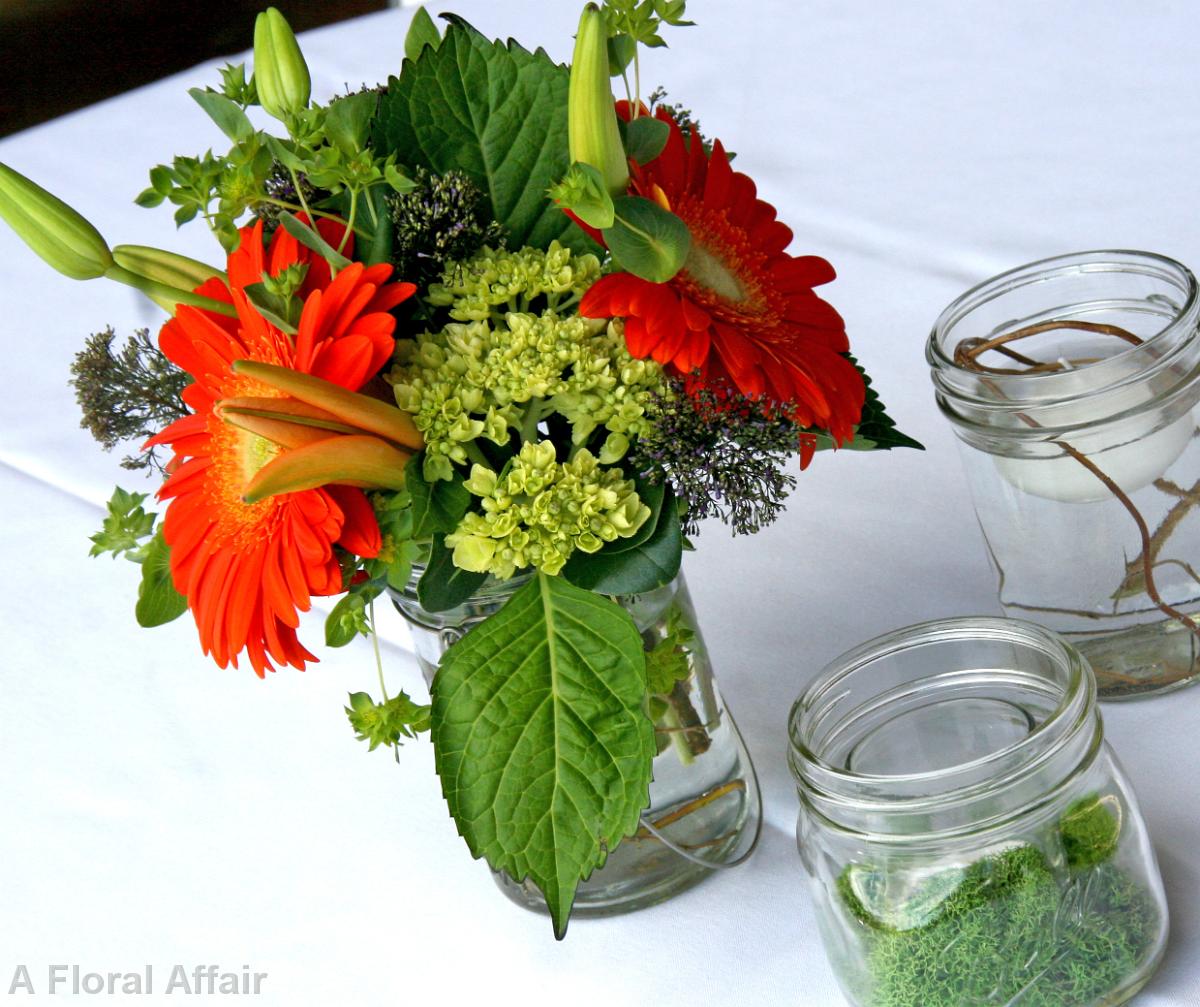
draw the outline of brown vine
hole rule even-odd
[[[986,374],[1010,374],[1051,373],[1094,361],[1088,360],[1039,362],[1012,349],[1008,344],[1045,332],[1060,329],[1074,329],[1114,336],[1136,346],[1144,342],[1138,336],[1119,326],[1076,320],[1062,319],[1033,324],[987,339],[972,338],[961,341],[954,351],[954,362],[963,368]],[[1137,526],[1142,546],[1140,564],[1145,593],[1159,610],[1200,638],[1200,624],[1162,599],[1154,579],[1154,560],[1165,539],[1162,527],[1152,535],[1142,515],[1128,495],[1095,463],[1072,445],[1063,441],[1055,441],[1063,451],[1099,479],[1130,515]],[[995,351],[1024,365],[1023,369],[994,368],[980,362],[978,358],[987,351]],[[1017,413],[1018,418],[1028,426],[1036,428],[1042,426],[1025,414]],[[988,382],[994,393],[1003,398],[1003,394],[994,383]],[[1181,514],[1172,521],[1172,526],[1182,518]],[[1185,490],[1179,494],[1187,498]]]

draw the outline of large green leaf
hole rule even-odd
[[[432,686],[434,760],[452,816],[472,853],[517,880],[532,879],[546,898],[557,938],[563,938],[578,882],[604,863],[609,851],[637,829],[641,811],[646,807],[655,746],[653,728],[645,712],[645,659],[640,636],[630,616],[613,602],[570,585],[561,578],[538,574],[497,613],[446,651]]]
[[[568,167],[567,109],[568,67],[554,63],[542,50],[531,53],[515,42],[490,41],[462,20],[453,16],[440,45],[422,45],[416,58],[406,60],[398,78],[391,77],[375,123],[373,146],[380,157],[395,153],[399,163],[442,173],[455,168],[464,172],[490,197],[494,217],[505,229],[510,247],[533,246],[543,248],[556,239],[578,251],[595,250],[595,245],[547,198],[547,189],[564,175]]]

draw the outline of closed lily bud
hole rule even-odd
[[[608,33],[603,13],[595,3],[589,3],[584,9],[579,24],[570,76],[568,107],[568,121],[570,161],[587,164],[599,171],[610,195],[625,194],[629,182],[628,166],[620,135],[614,102],[609,82]]]
[[[225,276],[221,271],[205,263],[171,252],[147,246],[131,245],[117,245],[112,250],[113,259],[119,267],[169,288],[182,292],[191,292],[211,278]],[[155,289],[146,291],[147,295],[161,307],[173,314],[180,301],[179,297]]]
[[[113,257],[104,239],[94,226],[69,206],[18,172],[0,162],[0,216],[31,249],[52,267],[70,278],[82,280],[103,277],[113,264]]]
[[[253,76],[260,104],[271,116],[282,121],[297,114],[308,106],[311,90],[311,82],[308,68],[291,27],[278,9],[272,7],[257,15],[254,36],[254,59]]]

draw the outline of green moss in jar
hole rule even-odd
[[[894,907],[882,915],[871,912],[863,880],[877,875],[850,864],[838,878],[837,889],[846,911],[864,928],[873,993],[871,1007],[967,1007],[1018,1002],[1024,1007],[1079,1007],[1099,1001],[1135,973],[1155,941],[1159,919],[1152,899],[1130,875],[1110,861],[1117,848],[1121,817],[1094,794],[1071,805],[1059,823],[1058,834],[1071,875],[1068,882],[1058,880],[1043,850],[1025,843],[977,860],[965,869],[943,871],[918,886],[912,897],[919,910],[907,915]],[[917,926],[904,925],[914,919],[924,920]],[[949,890],[947,878],[960,879]]]

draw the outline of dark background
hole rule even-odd
[[[216,0],[206,3],[195,0],[0,0],[0,137],[184,69],[209,58],[244,51],[252,46],[255,14],[271,4],[280,9],[296,32],[385,8],[386,0]]]

